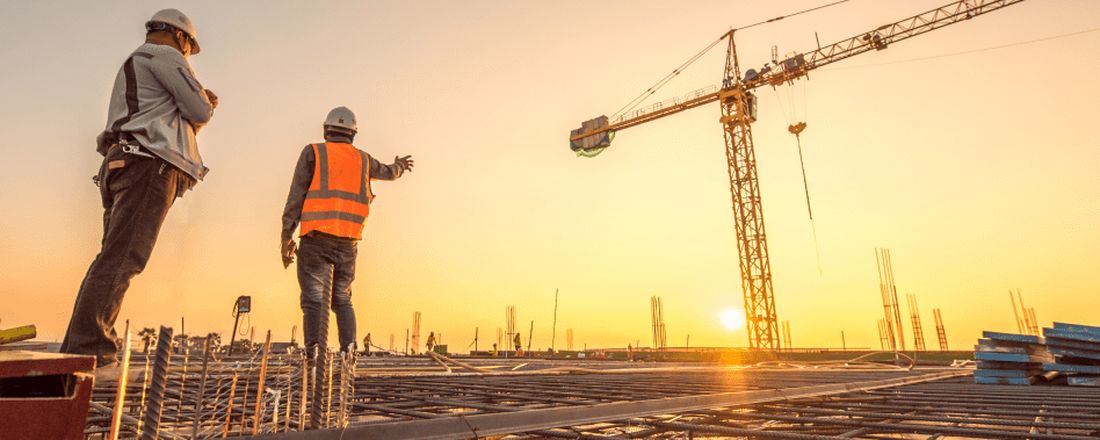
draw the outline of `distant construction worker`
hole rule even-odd
[[[282,218],[281,257],[285,268],[294,261],[295,253],[300,257],[297,270],[301,294],[300,300],[303,313],[304,343],[308,354],[312,357],[315,347],[322,345],[328,329],[328,303],[336,315],[341,352],[352,350],[356,341],[356,322],[351,300],[351,284],[355,275],[357,248],[373,197],[370,180],[395,180],[413,168],[412,156],[396,157],[393,164],[385,165],[352,145],[357,129],[356,115],[346,107],[337,107],[329,112],[323,124],[325,142],[307,145],[302,151],[296,166]],[[301,248],[296,247],[293,236],[300,223]]]
[[[435,338],[434,332],[430,332],[430,333],[426,342],[426,351],[431,353],[434,349],[436,345],[436,336]]]
[[[368,332],[364,338],[363,342],[364,344],[364,355],[370,356],[370,353],[372,343],[371,338],[371,334]]]
[[[187,16],[174,8],[156,12],[146,24],[146,41],[127,57],[116,77],[110,98],[106,129],[97,139],[97,150],[104,158],[97,176],[92,178],[99,187],[104,209],[104,232],[99,253],[90,265],[77,295],[72,316],[60,349],[64,353],[91,355],[97,358],[97,378],[109,379],[118,375],[116,352],[119,348],[114,325],[131,279],[143,271],[150,257],[163,222],[173,202],[204,177],[208,170],[202,162],[195,134],[210,121],[218,102],[217,96],[198,82],[187,58],[200,52],[195,27]]]
[[[515,348],[515,356],[522,356],[522,349],[521,334],[517,332],[514,336],[513,341]]]
[[[489,353],[491,357],[497,357],[498,355],[498,348],[497,343],[493,343],[492,346],[490,353]]]

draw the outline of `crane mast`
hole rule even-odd
[[[723,82],[724,88],[718,92],[722,115],[720,119],[724,129],[725,148],[734,216],[746,320],[750,348],[773,351],[779,349],[779,338],[770,264],[751,126],[755,118],[755,98],[740,80],[740,69],[737,57],[734,37],[732,29],[727,35],[728,45],[726,66]]]
[[[886,49],[889,45],[980,15],[1019,3],[1025,0],[959,0],[929,11],[894,22],[817,49],[797,54],[771,65],[766,64],[758,70],[748,69],[742,74],[737,55],[733,29],[723,36],[728,42],[725,69],[721,87],[697,90],[680,99],[676,98],[658,103],[649,108],[626,113],[613,120],[603,116],[585,122],[570,133],[570,146],[577,154],[592,157],[609,148],[614,132],[717,101],[720,105],[732,204],[739,256],[739,264],[749,345],[754,350],[779,350],[780,343],[770,264],[751,126],[756,119],[756,99],[751,90],[766,85],[775,87],[806,76],[811,70],[867,52]]]

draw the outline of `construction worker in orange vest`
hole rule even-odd
[[[413,168],[412,156],[396,157],[393,164],[385,165],[351,144],[358,130],[354,112],[344,107],[338,107],[330,111],[323,125],[325,142],[307,145],[298,159],[282,219],[281,256],[285,268],[294,261],[294,254],[299,257],[297,274],[301,291],[300,301],[303,312],[303,339],[308,356],[313,356],[317,349],[324,350],[328,327],[328,305],[336,314],[341,353],[355,350],[356,322],[351,300],[351,284],[354,278],[357,248],[373,197],[370,180],[395,180]],[[294,243],[293,234],[300,224],[300,248]]]

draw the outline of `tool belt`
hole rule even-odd
[[[162,158],[152,153],[147,149],[139,144],[129,133],[125,132],[118,133],[114,132],[105,132],[100,140],[101,144],[106,144],[102,152],[105,162],[109,152],[119,147],[125,153],[131,155],[139,156],[152,159],[159,163],[158,174],[162,174],[169,168],[179,169]],[[187,180],[186,185],[181,185],[178,191],[177,197],[181,197],[186,191],[194,186],[196,182],[194,179],[180,172]],[[101,173],[91,177],[94,183],[98,188],[102,185],[104,177],[101,169]]]

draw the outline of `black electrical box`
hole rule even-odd
[[[236,308],[238,313],[250,313],[251,297],[249,296],[245,296],[243,295],[238,297],[237,302]]]

